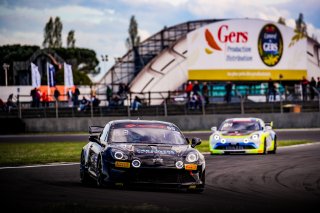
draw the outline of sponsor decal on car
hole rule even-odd
[[[126,168],[130,168],[130,163],[128,162],[116,161],[115,163],[115,167]]]
[[[185,170],[197,170],[197,164],[185,164]]]

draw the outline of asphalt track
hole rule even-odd
[[[307,145],[303,145],[279,148],[277,154],[261,155],[225,155],[221,156],[205,155],[206,161],[206,190],[201,194],[193,194],[182,191],[168,190],[161,190],[152,188],[140,189],[124,188],[120,189],[106,188],[100,189],[92,185],[85,186],[79,183],[79,165],[58,165],[23,168],[16,168],[0,169],[0,183],[1,195],[0,204],[3,209],[7,209],[11,212],[320,212],[320,142]]]

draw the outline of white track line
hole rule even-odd
[[[52,164],[36,165],[20,166],[13,167],[15,166],[9,167],[0,167],[0,170],[9,169],[21,169],[30,168],[45,167],[61,166],[79,165],[79,163],[52,163]]]

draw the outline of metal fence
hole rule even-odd
[[[320,111],[320,93],[316,88],[312,88],[315,93],[314,99],[309,98],[303,102],[302,95],[299,90],[292,88],[286,88],[277,91],[275,101],[269,97],[266,90],[258,91],[238,88],[234,88],[232,92],[231,103],[226,103],[223,92],[219,91],[221,95],[211,95],[219,93],[216,91],[211,91],[208,98],[209,102],[207,103],[204,102],[205,99],[202,95],[198,104],[191,107],[186,94],[184,91],[175,91],[147,93],[128,93],[119,100],[118,104],[110,104],[105,94],[95,94],[100,98],[101,104],[97,107],[93,107],[91,102],[86,110],[82,111],[76,106],[69,106],[67,101],[52,101],[44,105],[41,102],[39,107],[31,107],[31,102],[19,102],[19,96],[13,108],[0,110],[0,117],[38,118],[44,118],[79,117],[92,117],[115,116],[124,116],[128,117],[135,116],[168,116],[172,115],[219,114],[236,114],[259,113],[264,113],[311,112]],[[135,96],[140,96],[142,103],[141,107],[136,111],[131,109],[131,104]],[[151,104],[154,99],[160,100],[161,104],[155,105]],[[92,94],[83,94],[89,98]],[[310,89],[307,95],[310,96]]]

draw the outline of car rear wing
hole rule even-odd
[[[271,122],[265,122],[265,126],[268,126],[272,128],[273,126],[273,121],[269,121]]]
[[[89,126],[89,134],[92,134],[90,135],[95,134],[100,134],[103,130],[104,127],[100,126]]]

